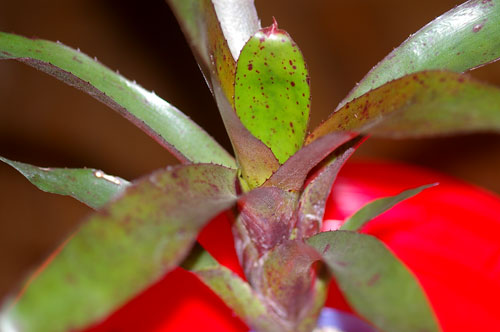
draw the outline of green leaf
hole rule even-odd
[[[43,191],[63,195],[70,196],[95,209],[100,208],[124,190],[130,184],[128,181],[118,177],[107,175],[102,170],[90,169],[44,168],[10,160],[0,156],[0,160],[13,167],[23,175],[33,184]]]
[[[188,258],[183,264],[183,267],[193,273],[205,284],[221,298],[235,313],[254,329],[260,331],[276,331],[283,330],[284,327],[280,325],[278,318],[273,316],[268,310],[266,303],[255,292],[249,284],[229,269],[221,265],[206,251],[198,244]]]
[[[237,171],[216,165],[201,164],[174,167],[155,172],[129,187],[122,196],[88,219],[74,235],[33,276],[18,299],[1,314],[0,326],[12,326],[17,331],[55,332],[80,329],[102,319],[175,267],[184,259],[195,242],[198,232],[209,220],[222,211],[227,209],[236,201],[235,184]]]
[[[241,52],[237,65],[235,87],[235,105],[238,116],[247,129],[255,136],[265,143],[271,149],[278,160],[282,164],[291,156],[302,147],[307,129],[310,107],[310,90],[308,73],[303,56],[298,47],[286,31],[278,29],[275,21],[272,26],[258,31],[247,43]]]
[[[61,44],[38,39],[30,39],[11,34],[0,32],[0,59],[15,59],[53,76],[66,83],[83,91],[112,108],[139,127],[183,162],[206,163],[213,163],[235,168],[234,160],[220,145],[201,128],[180,111],[153,93],[147,91],[135,83],[114,72],[97,61],[78,51]]]
[[[257,187],[270,177],[279,166],[279,163],[270,149],[263,143],[252,135],[243,125],[236,115],[234,108],[234,83],[236,64],[227,43],[213,4],[211,0],[168,0],[170,5],[176,15],[191,46],[209,86],[215,98],[222,118],[235,152],[243,181],[243,187],[245,191]],[[258,25],[248,21],[250,16],[243,10],[232,18],[232,24],[247,26],[243,29],[226,29],[239,39],[247,40],[257,29]],[[252,3],[244,5],[242,1],[221,1],[227,6],[223,13],[227,14],[241,6],[254,11]]]
[[[344,130],[351,130],[383,137],[401,138],[410,137],[424,137],[481,131],[500,131],[500,89],[474,80],[465,75],[444,71],[427,71],[408,75],[388,83],[352,101],[333,114],[310,134],[307,141],[313,141],[332,132]]]
[[[496,0],[470,0],[444,14],[428,24],[416,33],[412,35],[400,46],[392,51],[389,55],[373,68],[339,105],[337,109],[343,107],[346,103],[383,84],[408,74],[420,71],[434,69],[444,69],[459,72],[464,72],[497,60],[500,56],[500,2]]]
[[[318,251],[333,274],[342,292],[350,304],[356,311],[379,329],[386,332],[401,332],[440,331],[439,325],[422,288],[415,277],[402,262],[397,259],[379,240],[372,236],[348,231],[321,232],[306,241]]]
[[[364,224],[387,211],[397,204],[418,194],[423,191],[423,190],[437,185],[437,183],[422,186],[412,189],[406,190],[394,196],[377,199],[365,205],[353,215],[347,219],[341,227],[340,230],[353,231],[359,230]]]

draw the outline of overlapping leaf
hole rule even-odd
[[[392,208],[397,204],[418,194],[424,190],[438,184],[430,184],[407,190],[404,191],[399,194],[393,196],[381,198],[373,201],[367,204],[346,220],[339,230],[354,231],[359,230],[365,223],[369,221]]]
[[[287,191],[298,191],[302,188],[308,174],[312,169],[332,152],[346,142],[355,136],[355,133],[347,132],[330,133],[303,148],[286,161],[264,184],[264,186],[274,186]]]
[[[309,142],[336,131],[351,130],[383,137],[422,137],[479,131],[500,131],[500,89],[474,80],[467,76],[447,71],[426,71],[405,76],[401,78],[390,82],[348,103],[342,108],[333,114],[312,132],[308,138]]]
[[[89,169],[44,168],[9,160],[0,156],[0,160],[10,165],[22,174],[32,183],[40,189],[44,191],[57,194],[70,196],[95,209],[100,208],[124,190],[130,184],[128,181],[118,177],[108,175],[101,170]]]
[[[228,45],[214,7],[211,0],[168,0],[170,5],[177,17],[191,46],[201,68],[217,102],[222,118],[236,154],[246,190],[259,186],[278,168],[279,163],[270,149],[247,130],[236,116],[234,108],[234,82],[236,63]],[[254,13],[253,3],[245,0],[242,4],[235,4],[234,8],[245,7],[246,9],[240,11],[237,17],[223,18],[220,22],[232,21],[232,26],[239,22],[246,27],[242,29],[230,29],[226,27],[225,31],[230,31],[231,35],[230,40],[248,40],[260,27]],[[220,15],[231,15],[232,10],[221,10]],[[235,43],[231,48],[236,49]]]
[[[338,110],[348,102],[379,86],[408,74],[424,70],[443,69],[459,72],[463,72],[496,60],[500,57],[500,0],[470,0],[444,14],[428,24],[416,33],[412,35],[401,45],[392,51],[389,55],[373,68],[339,105]]]
[[[182,261],[195,241],[200,228],[213,217],[233,204],[236,199],[235,187],[236,171],[221,166],[200,164],[174,167],[154,173],[128,188],[122,196],[100,212],[92,216],[59,250],[58,254],[35,273],[20,296],[1,316],[2,326],[10,326],[20,331],[55,332],[81,328],[100,320],[163,275]]]
[[[308,72],[302,54],[297,46],[286,31],[278,29],[276,21],[272,26],[258,31],[247,43],[241,52],[237,65],[235,91],[235,106],[238,116],[247,129],[270,148],[281,164],[302,147],[308,123],[310,107],[310,92]]]
[[[321,232],[306,241],[318,251],[333,274],[342,292],[352,307],[360,314],[382,331],[389,332],[418,332],[422,331],[433,332],[440,331],[439,325],[433,313],[429,303],[422,289],[414,276],[385,246],[382,242],[372,236],[349,231]]]

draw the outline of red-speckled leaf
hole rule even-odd
[[[444,69],[458,72],[462,72],[473,69],[496,60],[500,57],[500,0],[470,0],[439,17],[408,38],[403,44],[394,50],[384,59],[371,70],[340,104],[337,109],[343,107],[346,103],[383,84],[408,74],[420,71],[434,69]]]
[[[267,146],[251,135],[238,119],[234,110],[234,81],[236,64],[223,32],[230,30],[233,49],[237,49],[236,45],[243,40],[248,40],[260,27],[251,1],[218,1],[222,6],[218,9],[225,18],[220,21],[230,24],[221,28],[214,6],[210,0],[167,0],[181,25],[216,100],[223,120],[234,149],[244,182],[245,189],[254,188],[263,183],[278,168],[279,164],[272,152]],[[239,14],[228,20],[228,15],[235,12]],[[238,29],[230,28],[232,26],[238,26],[238,22],[243,28]]]
[[[235,185],[236,171],[218,165],[199,164],[175,167],[153,173],[130,186],[123,195],[104,209],[90,217],[73,236],[68,239],[58,252],[33,275],[19,297],[0,314],[0,326],[18,331],[56,332],[80,329],[104,318],[180,263],[185,258],[204,224],[220,212],[230,207],[236,200]]]
[[[221,265],[206,251],[201,246],[197,245],[182,266],[193,273],[214,292],[241,318],[250,326],[254,329],[260,331],[280,331],[284,329],[280,324],[278,317],[274,316],[268,310],[267,303],[262,300],[246,281],[242,280],[239,276],[227,268]]]
[[[114,197],[120,193],[130,184],[128,181],[118,177],[108,175],[100,170],[86,168],[82,169],[52,168],[44,168],[9,160],[0,156],[0,160],[13,167],[23,175],[33,184],[41,190],[46,192],[70,196],[95,209],[100,208]]]
[[[311,236],[319,232],[324,215],[326,203],[337,175],[344,164],[355,151],[359,145],[362,138],[354,139],[347,143],[340,149],[334,152],[321,164],[319,169],[312,180],[306,186],[300,198],[298,211],[297,234],[298,238],[302,238]]]
[[[389,332],[437,332],[441,330],[423,290],[415,277],[405,265],[379,240],[373,236],[347,231],[321,232],[306,241],[321,254],[325,263],[333,274],[342,292],[354,310],[382,331]]]
[[[288,160],[273,174],[271,178],[264,183],[264,186],[273,186],[278,187],[286,191],[297,191],[302,188],[307,176],[312,169],[333,151],[356,135],[350,132],[339,132],[329,134],[304,147],[295,154]]]
[[[308,73],[302,54],[297,46],[286,31],[278,29],[275,21],[272,26],[259,31],[250,39],[241,52],[237,65],[235,87],[235,105],[238,116],[247,129],[255,136],[265,143],[271,149],[278,160],[282,164],[291,156],[302,147],[307,129],[310,107],[310,91]]]
[[[0,32],[0,59],[15,59],[51,75],[64,82],[83,91],[117,111],[148,134],[180,160],[185,163],[193,162],[200,163],[213,163],[235,168],[234,159],[211,137],[201,128],[180,111],[153,93],[147,91],[140,86],[106,67],[97,61],[78,51],[61,44],[39,39],[30,39],[11,34]]]
[[[320,314],[314,298],[316,292],[312,278],[311,269],[312,264],[322,258],[314,249],[307,245],[301,240],[291,240],[285,241],[274,248],[263,257],[264,263],[260,282],[256,284],[260,292],[272,303],[271,305],[276,311],[286,313],[282,318],[294,327],[292,331],[301,332],[309,332],[315,327],[316,323],[315,317]]]
[[[307,141],[313,141],[332,132],[350,130],[372,134],[376,136],[400,138],[409,137],[423,137],[480,131],[500,131],[500,89],[476,81],[465,75],[443,71],[427,71],[408,75],[388,83],[348,103],[342,108],[333,114],[310,134]]]

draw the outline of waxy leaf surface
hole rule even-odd
[[[201,164],[175,167],[153,173],[126,189],[123,195],[93,216],[35,273],[17,299],[0,314],[0,326],[12,326],[15,331],[57,332],[79,329],[101,320],[180,263],[187,255],[199,231],[209,220],[222,211],[227,209],[236,201],[235,184],[237,171],[216,165]]]
[[[228,167],[236,167],[233,158],[211,137],[201,128],[180,111],[153,93],[146,90],[106,67],[97,61],[78,51],[61,44],[38,39],[30,39],[11,34],[0,32],[0,59],[15,59],[51,75],[64,82],[83,91],[112,108],[139,127],[184,163],[212,163],[224,165]]]
[[[102,170],[89,169],[45,168],[9,160],[0,156],[0,160],[13,167],[23,175],[33,184],[43,191],[57,194],[70,196],[78,200],[92,208],[97,209],[103,206],[114,197],[120,193],[130,184],[128,181],[118,177],[107,175]]]
[[[334,113],[308,136],[308,141],[313,141],[332,132],[348,130],[371,134],[375,136],[396,138],[415,137],[424,137],[481,131],[500,131],[500,89],[474,80],[465,75],[444,71],[426,71],[405,76],[401,78],[390,82],[348,103],[342,108]]]
[[[250,39],[243,49],[237,63],[235,87],[235,105],[238,116],[247,129],[255,136],[265,143],[273,152],[281,164],[302,147],[307,129],[310,107],[310,91],[308,73],[302,54],[297,46],[286,31],[278,29],[276,22],[270,27],[260,30]]]
[[[422,331],[433,332],[441,331],[423,290],[414,276],[403,263],[394,256],[381,241],[372,236],[348,231],[321,232],[306,241],[318,251],[333,274],[342,292],[353,309],[379,329],[386,332],[418,332]]]
[[[436,184],[427,185],[421,186],[417,188],[406,190],[394,196],[381,198],[373,201],[367,204],[346,220],[339,230],[354,231],[359,230],[365,223],[373,219],[379,215],[389,210],[397,204],[418,194],[425,189],[435,186]]]
[[[266,305],[246,281],[245,281],[229,269],[221,265],[206,251],[199,245],[197,245],[182,266],[193,273],[214,292],[241,318],[251,327],[260,331],[272,331],[283,330],[277,319],[273,319],[269,313]]]
[[[412,35],[401,45],[392,51],[389,55],[373,68],[339,105],[337,110],[348,102],[383,84],[408,74],[424,70],[443,69],[459,72],[467,71],[496,60],[500,57],[500,0],[470,0],[444,14],[428,24],[416,33]]]
[[[217,103],[222,118],[235,152],[237,160],[244,182],[245,190],[257,187],[265,181],[278,168],[279,164],[271,150],[267,146],[252,135],[243,125],[236,115],[234,108],[234,83],[236,63],[226,40],[214,7],[211,0],[168,0],[170,5],[174,12],[189,42]],[[239,21],[247,27],[239,30],[231,30],[234,38],[246,40],[257,31],[258,25],[249,21],[249,16],[242,11],[240,16],[232,18],[233,22]],[[226,2],[226,6],[235,6],[233,9],[244,5]]]

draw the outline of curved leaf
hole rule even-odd
[[[121,197],[90,218],[33,276],[18,298],[1,314],[0,326],[12,326],[17,331],[57,332],[78,329],[100,320],[176,266],[184,259],[195,242],[198,231],[213,217],[233,204],[236,199],[235,187],[236,171],[217,165],[198,164],[175,167],[153,173],[128,188]]]
[[[283,330],[283,326],[280,326],[278,318],[273,316],[269,313],[266,305],[246,281],[242,280],[239,276],[227,268],[221,265],[206,251],[199,245],[197,245],[186,261],[183,263],[183,267],[193,273],[214,292],[241,318],[250,326],[259,331],[270,331],[268,332]]]
[[[78,200],[92,208],[97,209],[101,207],[124,190],[130,184],[128,181],[118,177],[107,175],[102,170],[90,169],[44,168],[9,160],[0,156],[0,160],[13,167],[23,175],[33,184],[43,191],[63,195],[70,196]]]
[[[428,301],[420,285],[412,273],[386,247],[382,242],[372,236],[348,231],[321,232],[306,241],[318,251],[333,274],[343,294],[354,309],[379,329],[386,332],[416,332],[425,331],[430,332],[441,331]]]
[[[423,191],[423,190],[437,185],[437,183],[434,183],[403,191],[399,194],[393,196],[377,199],[367,204],[346,220],[339,230],[354,231],[359,230],[365,223],[373,219],[379,215],[389,210],[397,204],[418,194]]]
[[[297,46],[286,31],[278,29],[276,21],[272,26],[258,31],[247,43],[241,52],[237,65],[234,96],[236,112],[241,121],[250,132],[266,144],[273,152],[281,164],[302,147],[307,129],[310,107],[310,90],[308,72],[302,54]]]
[[[234,81],[236,64],[227,42],[220,24],[213,4],[211,0],[167,0],[177,17],[196,57],[208,84],[211,89],[217,103],[222,118],[235,152],[243,180],[244,189],[248,190],[256,187],[263,183],[279,167],[279,163],[272,152],[267,146],[252,135],[243,125],[236,115],[234,109]],[[251,28],[233,30],[229,29],[236,38],[246,40],[257,31],[257,25],[248,21],[248,17],[243,11],[238,16],[232,18],[232,25],[238,22]],[[220,0],[233,9],[252,4],[241,5],[240,2]],[[226,8],[225,13],[232,11]]]
[[[444,69],[459,72],[467,71],[496,60],[500,57],[500,0],[470,0],[435,19],[409,38],[373,68],[339,105],[337,109],[343,107],[346,103],[383,84],[408,74],[420,71],[434,69]]]
[[[479,131],[500,131],[500,89],[474,80],[467,76],[451,72],[441,71],[427,71],[408,75],[388,83],[352,101],[333,114],[310,134],[308,140],[313,141],[332,132],[346,130],[352,130],[381,137],[393,137],[397,138],[414,137],[422,137]]]
[[[53,76],[66,83],[83,91],[117,111],[144,131],[167,149],[182,162],[207,163],[213,163],[235,168],[234,159],[211,137],[201,128],[180,111],[153,93],[147,91],[135,83],[112,71],[95,60],[80,52],[58,43],[37,39],[30,39],[11,34],[0,32],[0,59],[15,59]]]

